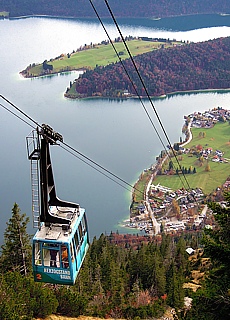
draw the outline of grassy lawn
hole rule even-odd
[[[5,17],[5,18],[9,17],[9,12],[3,11],[1,12],[0,10],[0,17]]]
[[[212,129],[192,128],[193,140],[185,147],[190,148],[199,144],[205,148],[209,147],[213,148],[213,152],[217,149],[221,150],[224,154],[224,158],[229,159],[229,163],[225,163],[213,162],[209,159],[210,170],[208,173],[205,169],[207,162],[205,159],[201,167],[197,157],[185,154],[182,155],[182,159],[183,160],[179,161],[181,167],[189,168],[191,166],[193,169],[195,166],[197,173],[193,174],[186,174],[185,176],[191,188],[200,187],[207,194],[211,192],[224,183],[230,172],[230,126],[228,122],[223,123],[217,123]],[[189,188],[183,176],[181,174],[179,178],[177,175],[167,176],[163,175],[161,176],[157,176],[154,182],[171,188],[174,190],[178,189],[182,187]],[[205,132],[206,136],[204,138],[200,138],[199,135],[200,132]],[[175,168],[179,166],[174,159],[172,159]]]
[[[72,53],[69,59],[67,54],[63,55],[63,57],[56,59],[52,59],[47,63],[53,65],[53,73],[65,71],[75,70],[87,68],[92,69],[97,66],[103,66],[119,61],[119,59],[116,54],[111,44],[105,45],[100,44],[95,46],[96,47]],[[166,47],[171,46],[174,42],[172,44],[163,42],[156,42],[137,40],[131,40],[126,42],[129,49],[133,56],[134,56],[158,49],[163,45]],[[118,42],[113,44],[120,55],[121,60],[129,58],[128,52],[126,50],[122,42]],[[29,75],[38,76],[43,72],[42,63],[29,69]]]
[[[147,185],[147,183],[148,183],[152,173],[148,170],[149,171],[142,172],[140,179],[136,182],[134,192],[133,190],[133,195],[134,203],[133,201],[132,206],[131,213],[132,211],[132,216],[134,216],[138,214],[138,207],[143,201],[145,197],[144,196],[144,192]]]
[[[151,176],[151,172],[149,171],[145,171],[147,172],[143,172],[141,176],[141,179],[139,179],[135,186],[136,190],[134,191],[135,197],[135,201],[138,202],[142,201],[144,198],[144,191],[149,180]]]

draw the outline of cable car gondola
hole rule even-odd
[[[33,243],[32,260],[34,279],[37,282],[44,282],[56,284],[60,284],[73,285],[79,272],[89,246],[89,237],[85,209],[81,208],[78,204],[61,200],[57,197],[55,187],[49,148],[49,145],[57,144],[57,140],[63,142],[62,136],[47,125],[43,124],[42,127],[32,131],[30,135],[26,138],[27,142],[28,157],[31,161],[32,202],[33,216],[33,226],[38,229],[33,238]]]

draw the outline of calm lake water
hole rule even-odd
[[[154,131],[139,101],[135,100],[120,101],[98,100],[71,101],[64,98],[63,94],[67,86],[79,74],[73,73],[37,79],[22,79],[18,73],[30,63],[37,63],[72,51],[85,44],[96,43],[106,39],[103,29],[96,20],[83,20],[36,17],[23,19],[0,20],[0,42],[2,46],[0,53],[0,93],[15,104],[39,123],[47,123],[63,135],[65,142],[131,184],[135,182],[142,170],[150,166],[163,148]],[[63,199],[77,202],[87,210],[91,239],[105,232],[116,231],[127,232],[118,225],[123,219],[128,218],[131,193],[85,164],[59,147],[52,147],[51,152],[58,196]],[[29,126],[0,107],[0,161],[1,165],[0,176],[1,187],[0,206],[1,223],[0,228],[0,244],[14,203],[18,203],[22,211],[31,217],[29,232],[33,234],[31,211],[30,166],[27,156],[25,138],[31,130]],[[223,36],[230,36],[230,16],[209,15],[196,17],[192,16],[157,20],[128,19],[119,21],[123,35],[161,37],[180,40],[203,41]],[[171,142],[179,141],[184,116],[196,110],[202,111],[218,106],[230,108],[230,93],[214,93],[207,93],[176,95],[153,101],[165,127]],[[111,39],[119,36],[110,21],[105,21]],[[157,127],[155,117],[147,101],[146,106]],[[10,107],[0,99],[4,106]]]

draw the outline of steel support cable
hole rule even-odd
[[[157,135],[163,147],[166,151],[167,153],[167,149],[162,139],[153,122],[138,92],[136,87],[127,70],[112,40],[107,30],[96,9],[96,8],[93,3],[92,0],[89,0],[94,11],[104,30],[115,52],[121,64],[124,69],[126,74],[132,85],[135,91],[135,92],[139,99],[147,116]]]
[[[42,128],[42,126],[28,115],[19,108],[5,97],[4,96],[0,94],[0,98],[2,98],[4,100],[19,112],[22,114],[32,122],[38,127]]]
[[[130,51],[127,45],[119,26],[111,9],[109,5],[107,0],[104,0],[116,27],[119,33],[127,51],[135,69],[141,82],[152,107],[160,125],[164,134],[166,138],[178,165],[181,170],[182,170],[181,166],[174,150],[172,146],[166,131],[160,118],[154,105],[143,80],[141,76]],[[184,173],[182,171],[182,174],[186,183],[188,187],[188,189],[192,189],[191,188],[187,179]],[[198,208],[199,206],[199,205],[193,194],[193,198],[197,204]],[[178,174],[182,184],[184,185],[184,183],[182,180],[180,175]],[[170,153],[169,155],[165,147],[166,154],[171,158]],[[139,93],[138,95],[138,96],[140,100]]]
[[[93,3],[92,4],[92,0],[89,0],[93,9],[103,28],[114,50],[124,69],[141,103],[156,133],[158,137],[161,142],[164,149],[169,158],[171,159],[171,156],[167,150],[167,149],[161,138],[159,133],[156,128],[144,104],[127,70],[112,41],[105,27],[103,22],[100,17]],[[119,30],[122,39],[124,44],[125,45],[130,57],[132,57],[130,52],[127,46],[123,36]],[[151,104],[152,106],[152,101],[148,94],[146,87],[144,86],[145,90]],[[176,157],[174,150],[173,149],[169,140],[168,138],[168,140],[169,144],[172,151],[175,157]],[[183,186],[186,188],[184,181],[183,182],[179,173],[178,175],[179,177]],[[181,169],[181,167],[177,159],[177,157],[176,159],[178,164],[180,169]],[[140,78],[140,76],[138,71],[136,67],[136,71]],[[117,25],[118,31],[119,29],[119,27]],[[112,12],[110,9],[110,13]],[[112,16],[114,15],[112,14],[111,14]],[[185,180],[187,180],[186,177]],[[188,186],[188,181],[187,184]]]
[[[101,169],[108,173],[112,176],[125,184],[141,193],[144,193],[142,192],[134,187],[134,186],[130,184],[124,180],[107,169],[94,161],[80,152],[74,148],[70,146],[64,142],[61,143],[66,146],[68,148],[76,153],[85,159],[89,161]]]
[[[92,0],[89,0],[94,11],[104,30],[115,52],[117,56],[125,71],[125,72],[129,79],[133,87],[146,114],[159,139],[166,153],[170,159],[172,159],[170,154],[167,149],[167,148],[164,143],[152,120],[152,119],[149,114],[146,107],[145,106],[142,99],[139,94],[136,87],[129,74],[113,42],[103,22],[98,13],[96,8],[93,3]],[[186,188],[184,183],[182,179],[181,178],[180,174],[178,174],[179,177],[183,186]],[[124,43],[124,39],[122,35],[122,39]],[[171,144],[169,141],[170,145],[170,146],[172,150]],[[180,168],[181,170],[181,167],[179,163],[178,163]],[[129,55],[131,55],[131,54],[129,51]]]
[[[116,183],[127,190],[130,191],[130,190],[108,175],[109,174],[131,188],[132,189],[134,189],[142,194],[143,192],[139,190],[134,186],[124,180],[96,162],[91,159],[85,155],[69,145],[65,143],[60,141],[64,146],[68,148],[73,151],[72,152],[61,146],[64,150],[68,152],[91,167],[105,176],[112,181]],[[6,98],[1,95],[0,96],[2,98],[14,108],[19,112],[23,114],[23,116],[27,118],[36,125],[36,127],[33,126],[15,113],[0,103],[1,108],[2,107],[7,111],[9,112],[35,130],[37,126],[42,129],[42,126],[27,114]],[[76,154],[80,155],[83,158],[87,160],[84,160],[77,156]],[[89,162],[93,163],[97,168],[90,164]],[[103,173],[101,170],[105,171],[107,174]],[[57,144],[55,140],[53,142]],[[73,152],[77,153],[75,154],[75,156]],[[102,169],[100,170],[98,168]]]
[[[172,146],[166,131],[160,118],[149,94],[145,84],[140,74],[135,62],[129,49],[124,38],[119,26],[111,9],[107,0],[104,0],[105,3],[110,14],[119,33],[127,51],[135,69],[141,83],[145,91],[149,101],[156,116],[162,130],[164,134],[172,152],[180,169],[181,169],[181,167],[174,150]],[[191,188],[186,177],[184,173],[182,173],[183,176],[186,183],[188,187],[188,189],[192,189]],[[182,184],[184,185],[184,184],[181,179]],[[89,0],[90,2],[92,1],[90,0]]]
[[[151,117],[148,112],[146,107],[145,106],[142,99],[139,94],[136,87],[129,74],[119,54],[116,49],[112,40],[108,33],[104,24],[98,13],[96,8],[92,2],[92,0],[89,0],[93,9],[105,32],[116,54],[125,71],[125,72],[129,79],[133,87],[146,114],[159,139],[166,153],[171,160],[171,156],[166,147],[160,135],[155,126]],[[186,188],[185,185],[180,176],[180,174],[178,174],[179,177],[183,186]],[[181,169],[180,163],[179,165],[180,169]],[[171,143],[170,145],[170,146],[172,150]]]
[[[95,170],[97,171],[109,179],[123,188],[130,192],[131,190],[120,183],[114,179],[112,178],[108,175],[92,165],[85,160],[80,157],[76,154],[64,147],[65,146],[60,145],[60,147],[78,159],[94,169]],[[133,186],[132,185],[132,189],[134,189],[139,192],[142,193],[144,192],[142,192]]]
[[[13,112],[8,108],[2,104],[0,102],[0,106],[6,110],[10,113],[12,114],[19,119],[25,123],[29,126],[33,128],[34,129],[36,128],[33,126],[28,122],[21,117],[17,115],[17,114]]]

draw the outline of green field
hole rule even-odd
[[[0,10],[0,17],[8,18],[9,16],[9,12],[3,11],[1,12]]]
[[[213,152],[217,149],[221,150],[224,154],[223,158],[229,159],[229,163],[217,163],[210,160],[207,162],[210,166],[210,172],[205,171],[207,160],[204,160],[203,165],[200,167],[198,159],[194,154],[193,156],[185,154],[182,155],[182,159],[183,160],[179,161],[181,167],[185,167],[187,168],[191,167],[196,168],[197,173],[193,174],[186,174],[185,176],[191,188],[201,187],[205,194],[208,194],[223,184],[230,173],[230,126],[228,122],[222,123],[218,122],[212,129],[196,128],[192,128],[193,140],[185,147],[190,148],[199,144],[205,148],[209,147],[213,148]],[[161,176],[157,176],[155,180],[154,179],[154,184],[160,183],[160,184],[171,188],[174,190],[184,187],[184,188],[188,189],[188,186],[183,176],[180,173],[180,178],[176,175],[168,176],[163,175]],[[205,132],[206,136],[204,138],[200,138],[199,135],[200,131]],[[175,168],[178,166],[175,159],[172,159]]]
[[[104,45],[100,44],[101,45],[86,46],[84,50],[79,51],[72,53],[69,58],[67,54],[63,54],[58,58],[48,60],[48,64],[53,64],[53,69],[52,73],[83,69],[92,69],[98,66],[103,66],[120,61],[116,54],[111,44]],[[153,41],[131,40],[127,41],[127,45],[132,55],[134,56],[158,49],[162,47],[163,44],[166,47],[171,46],[177,42],[163,42]],[[32,63],[32,67],[27,67],[26,72],[26,77],[37,76],[43,75],[44,71],[41,64],[35,65],[35,67]],[[121,59],[129,58],[129,55],[122,42],[115,42],[114,45]]]

